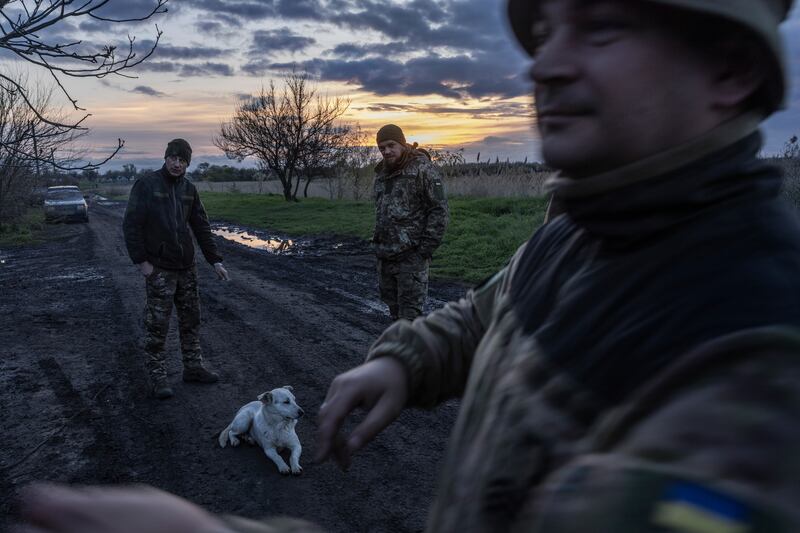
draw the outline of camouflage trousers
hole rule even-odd
[[[392,321],[401,318],[411,320],[423,314],[424,305],[427,296],[430,260],[415,256],[406,260],[397,262],[378,259],[377,265],[381,300],[388,305]]]
[[[146,368],[152,378],[166,378],[164,347],[174,304],[177,313],[182,360],[185,367],[196,367],[202,365],[202,357],[199,339],[200,307],[196,267],[185,270],[168,270],[155,267],[154,272],[146,278],[146,301],[144,321],[145,337]]]

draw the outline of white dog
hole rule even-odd
[[[240,408],[233,420],[219,435],[219,445],[224,448],[229,441],[234,447],[239,445],[240,441],[238,437],[242,437],[251,444],[258,443],[266,454],[276,465],[281,474],[299,475],[302,471],[299,461],[302,449],[295,428],[297,420],[305,413],[295,401],[291,386],[285,386],[260,394],[257,401],[252,401]],[[290,449],[290,467],[278,453],[278,449]]]

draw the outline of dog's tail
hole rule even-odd
[[[225,429],[221,431],[219,435],[218,440],[220,447],[225,448],[228,443],[228,438],[229,430],[230,432],[232,426],[230,425],[225,428]]]

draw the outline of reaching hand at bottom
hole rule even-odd
[[[339,466],[345,469],[349,467],[352,454],[360,449],[386,427],[395,420],[406,404],[408,395],[408,378],[405,369],[400,362],[390,357],[383,357],[368,362],[337,376],[332,382],[318,415],[318,434],[315,461],[322,462],[333,454]],[[346,439],[339,432],[346,417],[357,408],[365,408],[368,412],[366,418],[358,425]]]

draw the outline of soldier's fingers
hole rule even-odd
[[[346,439],[340,434],[339,433],[334,441],[332,450],[334,458],[337,464],[343,471],[347,471],[349,469],[351,462],[351,457],[348,449]]]
[[[396,419],[402,409],[402,403],[396,398],[389,394],[384,394],[371,410],[370,410],[365,418],[353,431],[350,436],[347,443],[348,455],[355,453]]]
[[[361,403],[357,394],[351,391],[343,390],[338,390],[332,393],[329,390],[329,396],[320,408],[318,416],[317,447],[314,459],[315,462],[322,462],[329,456],[335,439],[346,416]]]

